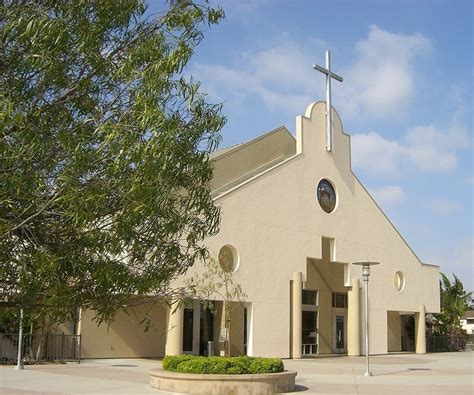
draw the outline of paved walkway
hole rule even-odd
[[[285,368],[298,371],[296,394],[381,394],[385,395],[396,394],[431,394],[444,394],[453,395],[474,393],[474,352],[459,352],[421,355],[405,354],[371,357],[371,369],[374,377],[364,377],[364,357],[332,357],[298,360],[285,360]],[[17,371],[11,366],[0,366],[0,395],[30,395],[49,394],[53,395],[76,394],[101,395],[114,394],[141,395],[152,394],[156,395],[165,393],[148,388],[148,369],[157,367],[161,365],[159,361],[142,359],[87,360],[80,364],[48,365],[26,366],[24,371]]]

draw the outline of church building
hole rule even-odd
[[[332,109],[332,129],[327,133],[326,102],[317,102],[308,106],[304,115],[296,117],[296,138],[284,127],[277,128],[251,141],[223,149],[212,154],[215,167],[212,187],[215,203],[221,206],[220,233],[206,241],[210,252],[233,277],[247,295],[243,303],[237,303],[231,314],[232,323],[230,337],[232,354],[289,358],[331,354],[363,355],[365,334],[364,327],[364,292],[361,267],[354,262],[379,262],[371,268],[369,286],[369,330],[371,355],[403,351],[426,352],[425,314],[440,312],[439,283],[439,268],[422,262],[351,170],[350,136],[344,133],[342,123],[336,111]],[[141,322],[146,306],[138,306],[128,315],[119,315],[110,326],[98,327],[91,321],[87,311],[83,312],[80,324],[83,357],[158,357],[168,354],[223,354],[225,335],[222,300],[215,298],[213,310],[197,300],[173,312],[166,307],[157,305],[152,308],[152,327],[144,334]],[[201,267],[192,267],[188,273],[203,271]]]

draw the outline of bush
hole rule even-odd
[[[177,371],[177,366],[181,363],[190,359],[194,358],[194,356],[192,355],[181,355],[177,356],[165,356],[165,357],[162,362],[162,366],[164,370],[175,371]]]
[[[165,356],[162,365],[164,370],[194,374],[258,374],[283,372],[284,368],[282,360],[278,358],[272,358],[250,357],[246,356],[226,358],[227,357],[206,357],[190,355],[182,355],[180,356]]]
[[[249,366],[252,373],[256,374],[263,373],[275,373],[284,371],[284,366],[282,360],[277,358],[258,358],[251,361]]]

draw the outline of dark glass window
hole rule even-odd
[[[193,309],[191,308],[185,308],[184,311],[183,335],[183,351],[188,352],[192,352],[193,350]]]
[[[248,318],[248,309],[246,308],[244,308],[244,355],[247,355],[247,348],[248,336],[247,332]]]
[[[345,294],[333,293],[332,298],[332,307],[341,308],[347,308],[347,295]]]
[[[317,312],[311,311],[302,311],[302,344],[316,344],[316,339],[317,317]]]
[[[302,293],[302,304],[305,305],[316,305],[317,299],[317,291],[309,290],[303,290]]]
[[[335,191],[333,187],[329,181],[323,178],[319,183],[317,189],[317,196],[319,203],[321,207],[325,212],[330,213],[334,210],[336,203],[336,196]]]

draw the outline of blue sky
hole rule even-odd
[[[186,71],[202,82],[202,90],[208,93],[212,102],[223,102],[228,122],[223,131],[223,146],[248,140],[284,124],[294,133],[296,116],[303,113],[309,102],[324,99],[325,77],[311,68],[314,63],[324,65],[324,50],[331,49],[333,70],[344,77],[344,83],[333,82],[333,105],[341,116],[345,131],[351,135],[353,170],[372,194],[422,261],[440,265],[442,272],[459,275],[467,289],[473,289],[473,132],[472,127],[473,93],[473,3],[469,0],[392,1],[220,0],[211,3],[222,5],[227,17],[220,25],[209,30]]]

